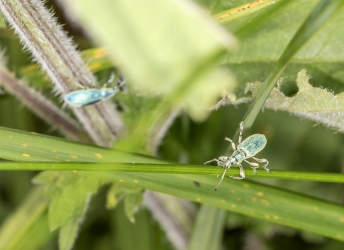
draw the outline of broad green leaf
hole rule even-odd
[[[251,57],[251,61],[264,60],[274,58],[276,62],[290,40],[314,7],[314,3],[310,5],[310,0],[302,1],[295,2],[285,10],[277,15],[269,18],[269,23],[243,40],[242,39],[241,49],[226,57],[226,61],[233,62],[238,62],[239,59],[241,63],[247,62]],[[253,21],[255,16],[248,16],[245,18],[241,19],[236,22],[228,24],[225,27],[230,30],[235,29],[238,24],[237,23]],[[279,36],[285,35],[284,39],[276,42],[276,35]]]
[[[208,104],[213,101],[223,89],[229,89],[233,87],[233,81],[227,72],[215,66],[215,62],[220,58],[227,49],[233,49],[236,44],[234,38],[219,27],[199,8],[191,2],[187,2],[179,0],[149,0],[137,2],[138,1],[98,1],[96,6],[92,1],[80,1],[66,2],[99,41],[109,47],[110,54],[113,59],[120,62],[120,66],[133,83],[142,91],[161,94],[163,99],[170,105],[177,107],[181,104],[185,106],[192,116],[197,119],[202,119],[208,114],[206,110]],[[198,99],[202,97],[202,103]]]
[[[106,206],[107,209],[112,209],[116,207],[119,201],[118,202],[118,197],[116,195],[116,183],[113,183],[107,191]]]
[[[46,171],[40,174],[33,180],[35,184],[41,184],[46,185],[47,192],[46,193],[50,200],[49,209],[49,226],[52,231],[64,224],[71,219],[81,222],[87,208],[91,194],[95,193],[101,183],[93,178],[80,178],[79,174],[71,172]]]
[[[259,30],[243,40],[241,49],[227,57],[226,61],[234,63],[261,62],[277,61],[283,51],[312,10],[319,1],[317,0],[302,0],[300,1],[294,1],[283,10],[269,18],[269,23]],[[303,63],[316,62],[331,62],[342,61],[344,51],[339,42],[343,38],[344,30],[340,24],[344,19],[342,14],[344,10],[339,10],[339,13],[335,16],[316,33],[292,60],[295,62]],[[239,21],[245,22],[249,22],[254,16],[245,18]],[[225,26],[229,29],[236,23]]]
[[[344,93],[342,93],[335,95],[326,89],[313,87],[309,82],[310,76],[308,76],[306,70],[302,70],[298,73],[296,81],[299,91],[292,97],[285,96],[281,90],[280,90],[283,79],[280,80],[278,87],[274,88],[270,94],[264,106],[266,108],[278,111],[286,111],[294,115],[304,118],[310,119],[316,122],[335,129],[341,132],[344,132]],[[237,98],[234,94],[230,94],[224,97],[222,101],[217,104],[214,108],[217,108],[222,105],[235,105],[251,101],[256,95],[262,84],[257,82],[247,84],[247,88],[246,91],[252,92],[252,98],[248,96],[246,97]]]
[[[272,90],[278,79],[282,73],[294,56],[307,42],[319,29],[322,26],[329,20],[344,6],[344,2],[337,0],[329,2],[326,0],[321,0],[317,5],[298,30],[296,34],[292,38],[280,57],[274,68],[266,79],[262,86],[255,97],[253,102],[250,105],[245,115],[244,119],[244,127],[249,128],[251,127],[258,114]],[[238,130],[236,133],[236,138],[238,135]]]
[[[143,199],[143,195],[142,197],[143,190],[139,188],[139,192],[133,193],[132,193],[125,195],[124,203],[125,205],[124,207],[127,218],[133,223],[135,222],[135,218],[134,216],[135,214],[138,210],[140,205],[142,205]]]
[[[124,207],[127,218],[133,223],[135,222],[134,214],[135,214],[138,209],[138,208],[142,203],[142,196],[143,190],[140,188],[138,188],[126,185],[114,183],[115,184],[112,184],[108,192],[107,199],[107,207],[108,209],[116,207],[117,203],[124,199]]]
[[[62,250],[67,250],[72,249],[73,246],[79,230],[80,223],[79,218],[74,217],[64,223],[60,230],[59,235],[59,249]]]
[[[333,128],[341,132],[344,132],[344,93],[342,93],[335,95],[326,89],[313,87],[309,82],[309,77],[306,72],[306,70],[303,70],[298,73],[296,81],[299,90],[295,96],[289,97],[285,96],[280,90],[279,88],[275,88],[271,93],[266,103],[266,107],[275,110],[287,111],[292,114],[305,118],[307,118],[322,124]]]
[[[103,181],[110,181],[127,184],[140,188],[144,188],[169,194],[190,200],[217,207],[280,224],[301,229],[344,241],[344,235],[340,233],[344,222],[343,216],[344,211],[341,206],[319,200],[272,187],[247,181],[233,181],[226,177],[217,192],[212,191],[219,180],[213,176],[203,176],[194,174],[222,174],[222,169],[212,167],[169,165],[163,164],[145,169],[145,164],[117,164],[125,171],[130,171],[129,165],[135,167],[135,171],[147,171],[151,174],[143,173],[121,173],[81,171],[63,173],[59,172],[57,176],[47,172],[36,178],[36,183],[41,177],[41,182],[48,183],[57,179],[57,186],[50,189],[48,193],[61,200],[65,199],[63,210],[54,212],[57,217],[52,219],[56,228],[59,224],[56,218],[66,221],[67,213],[77,212],[82,215],[88,191],[96,190],[97,185]],[[70,146],[76,152],[80,152],[79,160],[92,159],[92,155],[88,158],[87,153],[104,149],[86,146],[81,144],[41,136],[3,130],[2,136],[8,137],[15,136],[18,140],[16,145],[14,140],[9,140],[8,147],[2,146],[1,154],[7,155],[7,150],[11,152],[17,147],[22,148],[23,140],[44,143],[44,149],[36,148],[29,144],[27,153],[32,154],[41,150],[47,159],[54,159],[54,153],[51,149],[56,147],[56,143],[61,147],[66,149]],[[270,174],[259,170],[256,177],[284,177],[290,179],[305,179],[312,180],[324,178],[328,181],[343,181],[343,175],[337,174],[321,174],[286,172],[273,170]],[[93,164],[79,163],[43,163],[26,163],[2,163],[1,166],[18,166],[27,164],[31,165],[30,169],[42,169],[42,166],[59,169],[58,164],[65,164],[65,169],[75,169],[82,170]],[[116,168],[114,163],[109,162],[104,164],[104,168],[100,162],[93,165],[92,170]],[[95,188],[85,187],[80,176],[91,175],[88,184]],[[68,199],[67,195],[71,195],[74,200],[81,201],[75,211],[72,208],[76,202]],[[233,168],[228,171],[228,175],[237,174],[238,170]],[[194,175],[165,175],[169,173],[189,173]],[[83,197],[76,197],[72,195],[80,189]],[[151,159],[140,156],[136,158],[132,155],[136,162],[140,157],[143,161]],[[100,178],[100,180],[90,181],[91,176]],[[247,177],[253,176],[252,171],[247,171]],[[130,160],[131,154],[127,154],[125,159]],[[159,171],[164,171],[165,174],[155,174]],[[55,209],[59,208],[57,203],[53,204]],[[72,183],[76,185],[69,185],[69,177]],[[68,192],[60,189],[62,185]],[[105,163],[110,157],[104,157]],[[116,150],[108,150],[115,154]],[[194,185],[195,180],[200,185]],[[63,176],[59,182],[59,175]],[[69,202],[74,203],[69,206]],[[43,147],[38,143],[39,147]]]
[[[267,17],[266,25],[255,32],[251,32],[250,36],[242,40],[241,49],[227,56],[224,62],[235,72],[241,87],[244,88],[245,83],[256,81],[264,81],[283,51],[298,29],[319,1],[315,0],[303,0],[299,1],[292,1],[282,10]],[[341,65],[343,61],[344,50],[340,43],[344,38],[344,30],[341,24],[344,20],[343,8],[319,29],[315,35],[307,42],[293,58],[290,65],[281,77],[286,77],[290,81],[292,76],[304,68],[312,75],[318,74],[315,85],[320,86],[329,87],[334,90],[340,87],[340,91],[344,91],[343,71]],[[238,20],[238,22],[247,23],[254,22],[254,15]],[[235,22],[225,26],[230,30],[234,30],[239,23]],[[330,84],[328,79],[336,78],[336,84]]]
[[[223,232],[226,213],[225,210],[214,207],[203,205],[197,215],[197,216],[192,237],[191,238],[188,250],[194,250],[221,249],[221,241]]]
[[[78,229],[84,218],[88,207],[91,196],[96,192],[98,188],[102,183],[94,178],[90,177],[82,176],[76,173],[71,172],[45,171],[36,176],[33,182],[37,184],[45,185],[47,190],[46,194],[50,200],[49,205],[49,226],[51,231],[61,227],[59,241],[60,249],[71,249],[77,236]]]

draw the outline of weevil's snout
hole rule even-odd
[[[224,162],[224,167],[227,169],[229,169],[231,166],[236,164],[236,159],[234,158],[227,158],[225,164]]]
[[[225,163],[224,166],[227,170],[228,169],[233,165],[235,164],[229,161]]]
[[[223,166],[224,165],[226,161],[226,157],[224,156],[220,156],[219,158],[218,156],[217,163],[218,166]]]

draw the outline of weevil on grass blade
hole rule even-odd
[[[105,86],[113,81],[115,77],[112,73],[110,77],[108,80],[104,85],[103,88],[98,89],[98,88],[83,89],[70,92],[64,96],[64,100],[71,105],[77,107],[83,107],[89,105],[94,104],[103,100],[105,100],[113,96],[120,91],[121,88],[125,83],[127,81],[123,80],[119,83],[119,85],[112,88],[108,88],[104,87]]]
[[[237,179],[245,179],[245,171],[241,164],[242,161],[244,161],[251,165],[254,172],[256,174],[259,164],[257,163],[247,161],[247,159],[251,158],[255,160],[260,163],[266,163],[263,167],[267,172],[271,171],[266,167],[269,162],[265,159],[261,159],[253,157],[258,153],[266,146],[267,141],[264,135],[260,134],[255,134],[248,137],[242,142],[243,122],[240,122],[240,133],[237,147],[234,142],[225,136],[225,140],[229,141],[234,151],[231,156],[221,156],[217,158],[211,160],[204,163],[205,164],[215,161],[217,162],[218,166],[224,166],[224,171],[219,182],[215,188],[215,192],[216,191],[224,178],[226,172],[232,165],[237,164],[239,167],[239,176],[230,176],[230,178]]]

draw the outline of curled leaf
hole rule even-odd
[[[277,87],[273,89],[265,103],[264,108],[276,110],[286,111],[294,115],[312,120],[342,132],[344,132],[344,92],[336,95],[325,89],[312,86],[309,82],[309,77],[305,69],[303,69],[298,73],[296,81],[299,91],[292,97],[285,96],[280,89],[281,79]],[[249,97],[242,97],[238,98],[232,94],[224,96],[222,100],[213,107],[213,110],[225,105],[236,105],[251,101],[255,96],[261,85],[261,82],[247,83],[246,93],[248,91],[253,94]]]

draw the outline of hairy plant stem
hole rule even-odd
[[[42,94],[35,90],[31,88],[26,84],[22,81],[19,80],[13,75],[4,67],[0,64],[0,85],[4,87],[6,91],[12,94],[17,98],[29,108],[38,116],[57,129],[68,138],[80,141],[85,141],[86,136],[82,134],[83,129],[82,126],[72,119],[58,108],[55,104],[45,98]]]
[[[0,10],[6,19],[14,29],[27,49],[32,53],[35,59],[47,73],[54,83],[56,92],[63,95],[79,87],[94,87],[95,79],[85,65],[71,40],[67,37],[49,11],[45,9],[41,1],[35,0],[22,1],[18,0],[0,0]],[[71,107],[75,115],[82,124],[89,135],[96,144],[102,146],[110,146],[125,129],[123,122],[113,106],[108,103],[104,102],[81,109]]]

